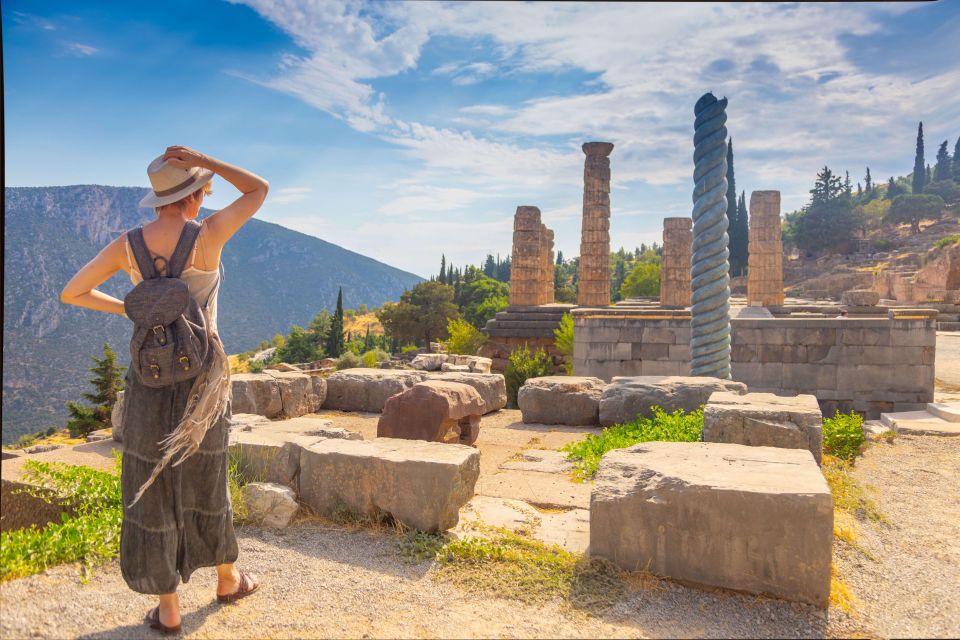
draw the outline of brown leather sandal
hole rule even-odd
[[[232,602],[247,596],[258,590],[260,586],[260,582],[255,582],[252,575],[243,571],[239,571],[240,579],[237,591],[229,594],[221,595],[217,595],[218,602]]]
[[[146,617],[146,621],[150,623],[150,627],[161,631],[165,634],[170,634],[179,633],[181,630],[181,625],[169,626],[164,625],[160,620],[159,615],[159,605],[149,611]]]

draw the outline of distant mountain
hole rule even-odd
[[[3,385],[2,442],[9,443],[21,434],[65,423],[65,400],[77,399],[87,386],[89,356],[100,353],[104,342],[110,343],[125,366],[129,360],[130,322],[125,318],[61,304],[58,295],[69,278],[120,232],[155,218],[154,210],[137,208],[146,188],[80,185],[56,187],[17,187],[5,189]],[[338,287],[343,286],[345,307],[379,306],[421,281],[420,277],[314,237],[253,218],[231,240],[223,252],[224,278],[219,297],[218,326],[228,353],[248,350],[277,333],[286,333],[292,324],[306,325],[319,309],[334,310]],[[133,286],[126,272],[119,272],[99,288],[121,299]]]

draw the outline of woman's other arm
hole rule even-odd
[[[197,166],[211,170],[235,186],[243,194],[231,204],[206,218],[204,223],[207,227],[208,238],[218,247],[222,247],[243,224],[256,213],[263,203],[270,185],[266,180],[247,170],[211,157],[186,147],[173,146],[168,148],[163,157],[172,165],[186,168]]]
[[[61,302],[108,313],[124,315],[124,302],[95,288],[122,268],[125,262],[124,242],[125,234],[122,234],[105,247],[68,282],[62,291],[60,297]]]

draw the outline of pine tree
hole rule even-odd
[[[926,183],[926,178],[924,154],[924,147],[922,122],[919,123],[916,144],[915,162],[913,171],[912,186],[912,192],[915,194],[921,194]]]
[[[494,258],[492,254],[487,254],[486,260],[483,269],[484,274],[488,277],[493,278],[496,272],[496,263],[494,262]]]
[[[447,284],[447,277],[445,255],[442,253],[440,270],[438,280],[442,284]]]
[[[952,166],[953,164],[952,175],[954,181],[960,183],[960,137],[958,137],[957,141],[954,148],[953,159]]]
[[[336,308],[331,323],[330,331],[328,335],[325,351],[329,357],[338,357],[343,354],[345,349],[344,330],[344,320],[342,296],[342,287],[339,287]]]
[[[835,176],[826,165],[817,175],[814,188],[810,192],[812,196],[811,203],[815,205],[825,203],[839,196],[844,189],[841,183],[839,176]]]
[[[940,181],[950,179],[951,175],[951,158],[948,151],[948,141],[944,140],[940,146],[936,158],[936,163],[934,173],[934,181]]]
[[[896,183],[892,175],[889,179],[887,187],[886,199],[893,200],[896,196],[904,193],[905,188]]]
[[[857,196],[858,198],[862,197],[863,193],[863,189],[861,184],[859,181],[857,184]]]
[[[70,418],[66,426],[72,435],[85,435],[95,430],[112,427],[111,418],[112,410],[123,385],[121,373],[125,368],[117,366],[115,353],[108,343],[103,345],[103,358],[92,357],[96,365],[88,369],[95,376],[89,381],[95,389],[94,393],[81,393],[82,397],[95,406],[89,407],[70,401],[66,402]]]
[[[870,168],[866,166],[866,174],[864,182],[865,184],[865,190],[869,193],[873,189],[872,176],[871,178]]]
[[[845,172],[844,188],[844,192],[845,196],[850,197],[852,194],[852,186],[849,174],[849,170]]]
[[[556,261],[556,265],[563,265],[564,261],[562,250],[557,252]]]

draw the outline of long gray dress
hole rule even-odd
[[[229,402],[225,412],[207,432],[198,451],[176,466],[168,465],[133,507],[127,506],[161,457],[159,441],[175,429],[187,402],[192,380],[184,381],[168,388],[159,389],[144,387],[129,367],[125,380],[121,485],[124,508],[120,545],[120,568],[125,581],[135,591],[148,594],[167,594],[175,591],[180,579],[186,583],[194,569],[236,561],[238,548],[232,521],[233,517],[228,486],[228,438],[232,412]],[[211,320],[216,328],[216,304],[220,281],[219,271],[203,271],[190,267],[181,274],[192,295],[201,305],[212,305]],[[140,281],[139,274],[131,266],[131,279],[135,285]]]

